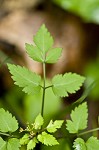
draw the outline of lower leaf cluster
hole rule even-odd
[[[41,143],[47,146],[52,146],[57,145],[59,144],[57,140],[52,134],[56,132],[59,128],[60,129],[64,121],[62,120],[50,121],[46,128],[42,128],[44,121],[44,120],[40,113],[36,118],[33,124],[27,124],[27,128],[24,130],[21,128],[20,132],[25,132],[23,136],[19,141],[19,139],[14,137],[13,134],[18,128],[18,123],[16,119],[7,111],[3,110],[5,109],[0,109],[0,150],[19,150],[22,144],[23,145],[27,145],[27,150],[33,150],[36,146],[36,144]],[[81,104],[73,110],[72,111],[70,115],[71,116],[71,120],[67,120],[66,125],[66,127],[69,132],[69,134],[75,134],[80,135],[79,132],[79,131],[84,129],[87,127],[88,113],[87,103],[86,102]],[[76,138],[73,144],[73,148],[76,150],[98,150],[99,148],[99,140],[95,137],[91,136],[86,142],[81,138]],[[4,140],[2,135],[4,135],[8,137],[6,141]]]
[[[51,120],[46,128],[42,129],[43,122],[44,123],[43,118],[40,113],[36,118],[34,123],[31,125],[28,124],[27,128],[24,130],[23,131],[29,132],[27,134],[26,132],[20,140],[20,144],[23,145],[27,145],[27,150],[31,150],[35,148],[37,143],[41,142],[43,144],[47,146],[51,146],[59,144],[55,137],[50,133],[53,133],[57,131],[57,129],[61,128],[62,124],[63,124],[63,120],[57,120],[53,122],[52,120]],[[22,129],[20,130],[22,131]]]

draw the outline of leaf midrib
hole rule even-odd
[[[79,80],[80,79],[77,80],[77,79],[73,81],[68,83],[59,83],[58,84],[56,83],[52,85],[56,86],[65,86],[71,84]],[[79,84],[80,84],[80,83],[79,82]]]
[[[43,33],[43,45],[42,43],[43,47],[43,53],[44,51],[44,30]]]
[[[26,80],[31,83],[37,86],[40,85],[36,82],[33,82],[33,81],[26,78],[24,77],[26,76],[23,76],[19,73],[21,72],[17,72],[15,69],[13,70]],[[16,80],[16,82],[17,82],[17,81]]]

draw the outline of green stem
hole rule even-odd
[[[47,89],[53,86],[54,85],[51,85],[46,87],[44,88]]]
[[[92,132],[97,131],[99,130],[99,128],[94,128],[96,129],[93,129],[86,131],[82,133],[79,133],[78,136],[81,136]]]
[[[5,133],[1,132],[0,131],[0,135],[10,136],[10,134]]]
[[[45,95],[45,91],[46,87],[45,89],[46,76],[45,63],[44,61],[43,66],[43,81],[44,79],[43,86],[43,90],[42,103],[41,114],[43,118],[44,112],[44,105]]]

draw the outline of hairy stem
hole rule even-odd
[[[43,84],[43,90],[42,103],[41,114],[43,118],[44,112],[44,105],[45,95],[45,91],[46,87],[45,86],[46,78],[46,74],[45,61],[43,64],[43,81],[44,79]]]
[[[93,129],[86,131],[82,133],[79,133],[78,136],[81,136],[92,132],[97,131],[99,130],[99,128],[94,128],[96,129]]]

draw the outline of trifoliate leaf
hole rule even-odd
[[[38,141],[39,141],[43,144],[47,145],[48,146],[49,145],[50,146],[59,144],[57,140],[56,141],[55,137],[52,136],[54,135],[51,135],[45,132],[42,132],[42,134],[39,134],[37,137]]]
[[[86,147],[86,145],[83,139],[81,138],[77,138],[74,143],[73,146],[73,148],[76,148],[73,150],[87,150]],[[94,150],[94,149],[93,148],[93,150]]]
[[[44,120],[43,118],[40,113],[36,118],[34,124],[35,127],[33,128],[37,129],[41,129],[42,124],[43,126]]]
[[[57,129],[61,128],[62,125],[64,121],[62,120],[57,120],[54,122],[51,120],[47,127],[47,131],[51,133],[52,133],[56,131],[57,131]]]
[[[7,145],[7,150],[19,150],[20,146],[19,140],[15,138],[12,138],[8,140]]]
[[[7,111],[5,111],[5,110],[1,108],[0,111],[0,131],[3,132],[13,132],[17,130],[18,128],[18,123],[16,119],[14,118],[16,117],[12,117],[12,114]]]
[[[67,120],[66,126],[68,131],[70,132],[68,133],[78,133],[79,130],[82,130],[86,128],[87,126],[88,111],[87,107],[87,103],[84,103],[80,105],[73,110],[72,109],[71,115],[70,115],[72,120]]]
[[[41,77],[35,73],[32,72],[27,69],[28,68],[23,67],[10,64],[8,64],[8,68],[9,68],[11,75],[12,73],[12,79],[16,82],[14,83],[20,87],[23,87],[23,90],[25,93],[32,94],[38,93],[40,91],[41,87],[39,86],[41,81]]]
[[[36,46],[31,45],[33,44],[27,44],[26,42],[26,48],[27,52],[32,59],[39,62],[43,62],[44,60],[43,61],[43,56],[42,51]]]
[[[35,136],[34,138],[30,140],[27,146],[27,150],[33,150],[35,148],[36,144],[37,143],[39,142],[37,140]]]
[[[89,138],[86,143],[87,150],[98,150],[99,148],[99,141],[95,136],[94,138],[93,136]]]
[[[43,24],[38,31],[34,37],[34,42],[39,49],[43,52],[44,55],[45,53],[46,52],[52,47],[53,43],[53,39],[47,29],[44,24]]]
[[[6,143],[0,136],[0,150],[6,150]]]
[[[23,145],[27,144],[29,141],[29,134],[25,134],[20,140],[20,144]]]
[[[53,87],[52,88],[55,95],[58,96],[63,97],[68,96],[68,93],[72,94],[73,93],[74,93],[78,90],[80,89],[80,85],[81,87],[85,79],[84,77],[79,75],[75,73],[66,73],[63,75],[58,75],[54,76],[53,80],[52,78],[52,83]]]
[[[48,63],[56,63],[60,56],[61,56],[62,48],[54,48],[50,50],[47,55],[46,58],[45,62]]]

